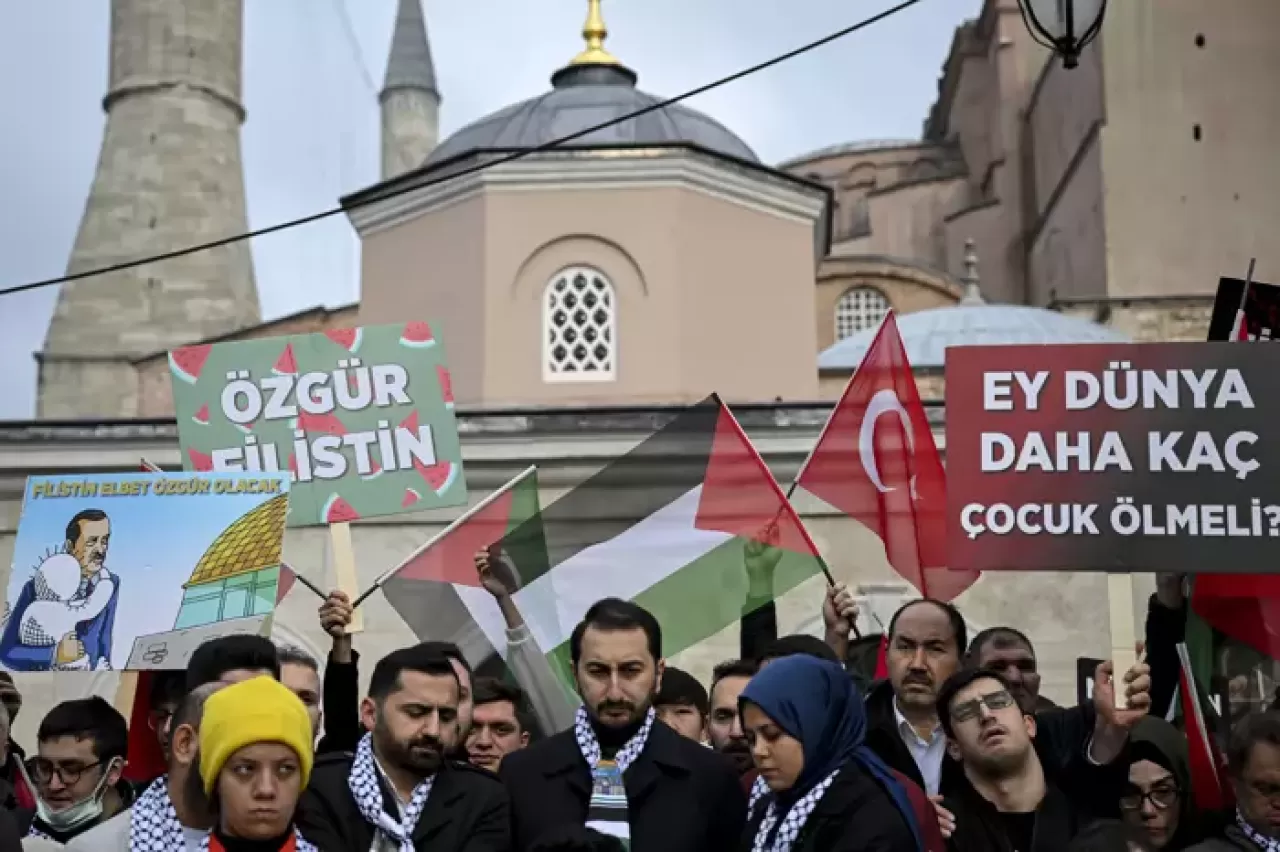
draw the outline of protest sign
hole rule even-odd
[[[199,471],[289,471],[293,479],[288,526],[335,524],[367,517],[465,504],[467,495],[449,375],[441,345],[425,322],[331,330],[321,333],[186,347],[169,353],[173,392],[184,468]]]
[[[953,347],[947,351],[946,380],[948,481],[948,537],[951,568],[970,570],[1074,570],[1202,572],[1273,572],[1280,529],[1280,436],[1273,426],[1280,418],[1280,397],[1269,391],[1280,371],[1280,348],[1217,343]]]
[[[288,474],[130,473],[126,474],[29,478],[15,545],[0,643],[0,666],[17,671],[177,668],[200,640],[233,633],[258,632],[275,607],[289,486]]]
[[[1255,281],[1249,283],[1249,293],[1243,304],[1245,319],[1245,332],[1248,340],[1275,340],[1280,330],[1280,287]],[[1241,307],[1241,299],[1245,285],[1245,280],[1225,277],[1220,280],[1213,308],[1208,339],[1216,341],[1230,340],[1237,312]]]

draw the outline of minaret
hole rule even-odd
[[[112,0],[109,81],[104,103],[107,119],[97,168],[68,266],[70,274],[181,249],[245,232],[248,228],[239,131],[246,115],[241,100],[242,0]],[[136,416],[138,404],[133,358],[260,323],[249,243],[236,244],[63,285],[40,359],[37,412],[41,418],[104,418]]]
[[[971,238],[966,240],[963,260],[965,269],[961,282],[964,286],[959,305],[985,305],[986,301],[981,292],[978,268],[978,259],[975,241]]]
[[[386,180],[421,167],[438,142],[438,116],[441,99],[438,89],[420,0],[399,0],[384,85],[379,97],[381,109],[382,161],[381,178]]]

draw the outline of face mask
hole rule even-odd
[[[86,798],[62,810],[53,811],[38,794],[36,800],[36,817],[55,832],[64,833],[73,831],[98,819],[102,816],[104,808],[103,800],[106,792],[108,779],[117,762],[113,760],[107,767],[94,791]],[[38,789],[28,779],[27,783],[32,790]]]

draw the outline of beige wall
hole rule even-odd
[[[732,401],[810,400],[816,397],[814,317],[814,219],[723,196],[697,185],[672,186],[669,180],[594,188],[568,174],[563,184],[544,186],[519,182],[480,189],[465,200],[413,216],[364,238],[361,322],[379,322],[412,315],[437,321],[453,367],[455,393],[460,404],[489,407],[630,404],[697,400],[714,391]],[[605,275],[616,294],[616,379],[609,381],[546,381],[543,372],[543,301],[545,288],[562,270],[584,265]]]
[[[909,267],[883,259],[860,257],[829,257],[820,267],[816,291],[817,343],[819,352],[835,343],[835,310],[840,297],[850,289],[862,286],[874,287],[884,295],[895,312],[903,314],[955,304],[961,294],[961,288],[950,278],[934,271]]]

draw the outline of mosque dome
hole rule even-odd
[[[1106,326],[1043,308],[1019,305],[986,303],[979,291],[975,256],[971,240],[966,253],[965,295],[957,304],[898,316],[897,323],[908,360],[914,369],[943,369],[946,350],[952,346],[981,345],[1033,345],[1131,342],[1128,337]],[[853,370],[860,364],[876,335],[877,328],[866,328],[839,341],[818,355],[819,370]]]
[[[607,33],[596,2],[592,2],[584,32],[588,48],[551,78],[551,92],[511,105],[476,121],[448,137],[428,156],[427,164],[436,164],[463,154],[480,151],[508,151],[535,148],[646,108],[653,110],[630,120],[612,125],[567,143],[566,147],[595,147],[685,144],[696,145],[716,153],[755,163],[760,160],[745,142],[719,122],[702,113],[680,104],[651,109],[665,99],[637,90],[637,75],[602,48]]]

